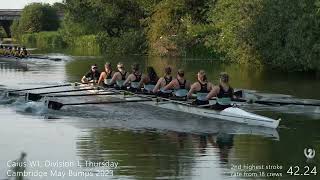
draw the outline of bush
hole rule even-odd
[[[271,0],[266,1],[260,0],[254,0],[250,1],[244,0],[225,0],[223,1],[218,1],[216,5],[212,7],[209,18],[213,27],[217,30],[216,36],[208,36],[208,45],[215,49],[228,60],[240,63],[261,63],[269,66],[291,71],[307,71],[320,70],[320,47],[320,15],[319,10],[320,4],[318,0],[281,0],[283,1]]]
[[[23,34],[21,37],[21,43],[25,45],[30,46],[37,47],[43,49],[53,49],[62,48],[66,46],[66,43],[64,42],[62,37],[60,33],[58,32],[41,32],[39,33],[35,33]]]
[[[80,52],[80,54],[93,55],[100,54],[100,47],[98,43],[97,36],[95,35],[84,35],[82,36],[76,37],[72,42],[68,42],[69,47],[71,47],[73,51]]]
[[[0,29],[0,38],[2,38],[6,37],[6,34],[3,28],[1,26]]]
[[[106,33],[100,33],[98,37],[98,42],[101,48],[101,52],[105,54],[141,54],[145,53],[147,48],[146,41],[145,37],[143,32],[139,31],[129,30],[131,31],[125,32],[119,37],[111,37]]]
[[[58,17],[56,9],[52,7],[48,4],[36,3],[32,3],[26,6],[25,6],[21,14],[21,16],[19,20],[15,20],[12,26],[11,27],[12,33],[15,38],[19,39],[22,34],[27,33],[34,33],[44,31],[56,31],[59,27],[59,17]]]

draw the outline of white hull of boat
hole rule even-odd
[[[158,107],[175,111],[188,113],[205,117],[231,121],[248,125],[255,126],[261,126],[271,128],[275,128],[279,127],[280,119],[277,120],[263,116],[248,112],[237,107],[233,107],[227,108],[221,111],[216,110],[208,108],[198,107],[182,102],[172,101],[166,101],[166,100],[158,102],[157,103],[155,98],[154,101],[138,102],[140,103]],[[112,95],[112,97],[129,100],[138,100],[146,97],[140,96],[136,96]],[[99,91],[102,92],[108,92],[106,91]],[[92,92],[98,92],[93,90]],[[163,98],[159,98],[160,100]]]

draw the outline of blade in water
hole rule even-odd
[[[65,104],[63,104],[59,102],[53,101],[49,101],[48,104],[48,108],[51,109],[56,110],[60,110],[63,106]]]

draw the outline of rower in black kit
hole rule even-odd
[[[100,71],[99,73],[98,68],[96,64],[94,64],[93,66],[92,64],[90,71],[88,72],[82,77],[81,82],[84,83],[94,82],[98,82],[100,75]]]

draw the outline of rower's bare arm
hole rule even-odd
[[[208,87],[208,91],[211,91],[213,89],[214,85],[213,84],[209,82],[208,85],[207,89]]]
[[[100,75],[98,82],[98,85],[102,85],[101,84],[104,80],[106,73],[104,72],[103,71]]]
[[[87,81],[86,76],[83,76],[81,80],[82,83],[87,83]]]
[[[192,84],[189,91],[187,95],[187,97],[191,97],[194,92],[196,91],[197,87],[196,88],[197,84],[195,83],[193,84]]]
[[[117,74],[118,76],[119,72],[118,72],[114,73],[114,74],[111,79],[110,84],[111,84],[115,83],[117,79]]]
[[[142,75],[141,79],[139,83],[139,86],[141,87],[144,85],[142,84],[147,84],[149,82],[149,78],[145,75]]]
[[[165,91],[171,89],[173,89],[175,86],[175,80],[172,80],[170,83],[163,88]]]
[[[134,75],[130,74],[124,82],[123,85],[125,85],[125,86],[129,84],[131,82]]]
[[[217,96],[218,93],[220,89],[219,86],[214,86],[210,92],[208,94],[206,98],[209,100],[210,99],[213,97]]]
[[[159,91],[160,89],[161,83],[162,85],[163,78],[160,78],[157,82],[157,83],[154,88],[153,91],[153,93],[155,93]]]

